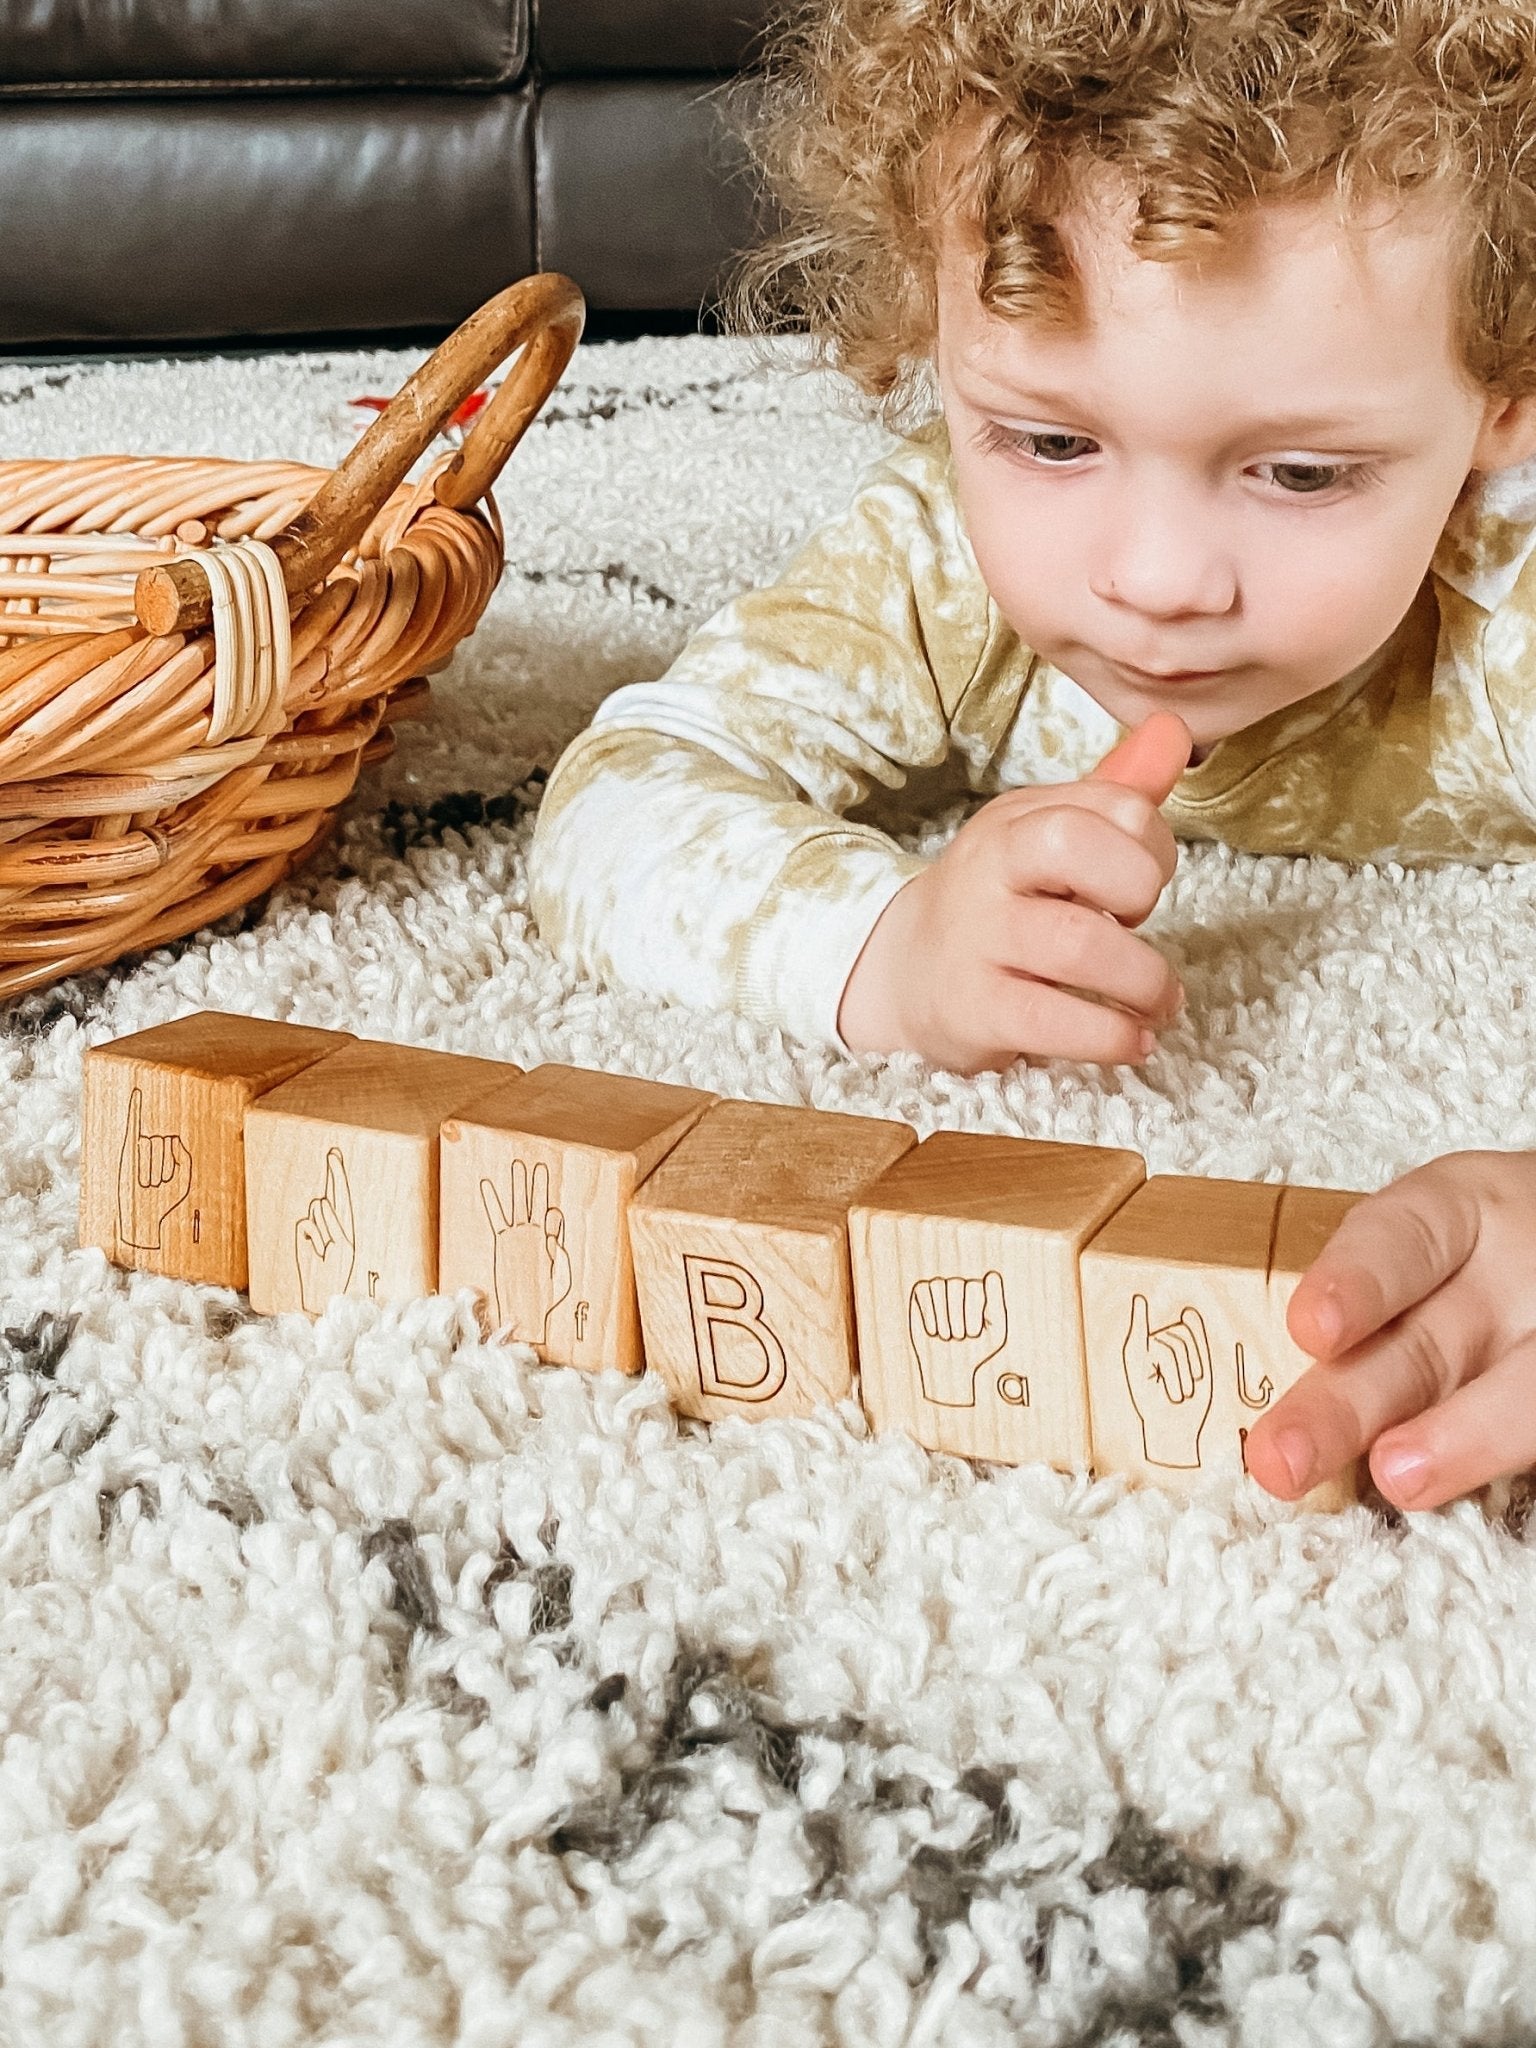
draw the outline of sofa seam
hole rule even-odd
[[[152,78],[10,82],[0,84],[0,99],[46,99],[89,95],[110,99],[139,97],[154,92],[174,92],[191,96],[238,97],[244,92],[306,88],[330,93],[357,92],[384,88],[409,90],[419,94],[445,90],[478,91],[492,96],[519,82],[528,66],[516,72],[494,78],[466,75],[426,79],[384,74],[341,78],[302,75],[282,76],[246,76],[218,79],[194,78]]]

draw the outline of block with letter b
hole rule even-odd
[[[638,1373],[644,1364],[627,1215],[634,1192],[717,1098],[711,1092],[552,1063],[539,1066],[469,1103],[443,1126],[440,1285],[445,1293],[473,1287],[485,1303],[487,1320],[513,1339],[531,1344],[545,1363]]]
[[[902,1428],[928,1448],[1000,1462],[1045,1461],[1064,1469],[1086,1469],[1091,1453],[1078,1257],[1080,1249],[1145,1179],[1145,1164],[1137,1152],[1015,1137],[937,1132],[902,1157],[851,1208],[849,1221],[863,1404],[876,1429]]]
[[[219,1012],[202,1012],[93,1047],[85,1057],[82,1084],[80,1243],[100,1247],[115,1263],[180,1279],[241,1289],[247,1286],[245,1115],[252,1102],[353,1042],[350,1035]]]
[[[1187,1492],[1209,1473],[1243,1471],[1247,1431],[1314,1362],[1289,1336],[1285,1315],[1297,1281],[1360,1195],[1328,1188],[1158,1175],[1148,1180],[1083,1250],[1081,1266],[1096,1467]],[[1303,1497],[1309,1507],[1333,1508],[1359,1497],[1359,1465]]]
[[[896,1159],[916,1144],[916,1133],[903,1123],[779,1104],[719,1101],[700,1118],[639,1190],[630,1206],[630,1228],[647,1363],[666,1380],[675,1406],[686,1415],[705,1418],[806,1415],[821,1401],[838,1401],[850,1393],[856,1358],[847,1232],[848,1206]]]
[[[440,1126],[466,1103],[522,1071],[499,1062],[361,1039],[327,1062],[323,1078],[300,1075],[254,1105],[246,1119],[250,1299],[260,1314],[299,1309],[315,1315],[338,1294],[403,1302],[436,1292],[438,1280]]]

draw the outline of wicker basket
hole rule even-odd
[[[503,531],[490,486],[568,364],[585,323],[584,299],[570,279],[549,272],[525,279],[484,304],[418,369],[334,473],[298,463],[126,457],[0,463],[0,998],[188,933],[265,893],[324,839],[364,764],[392,746],[388,721],[421,708],[427,682],[480,617],[503,571]],[[522,352],[459,448],[410,485],[403,478],[464,399],[515,349]]]

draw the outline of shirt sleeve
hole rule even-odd
[[[897,790],[913,770],[943,764],[951,750],[951,723],[988,640],[990,601],[962,528],[941,451],[930,430],[866,472],[848,510],[817,528],[772,585],[736,597],[699,628],[665,676],[617,688],[559,757],[546,785],[529,854],[530,904],[543,937],[560,958],[594,977],[699,1007],[733,1008],[805,1040],[846,1046],[835,1026],[842,991],[868,935],[896,891],[930,864],[873,827],[845,820],[876,782]]]

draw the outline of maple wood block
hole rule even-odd
[[[246,1117],[247,1205],[251,1304],[261,1314],[298,1308],[316,1314],[338,1294],[402,1302],[433,1293],[437,1286],[439,1133],[442,1123],[471,1100],[523,1071],[506,1063],[358,1039],[324,1064],[276,1088],[251,1108]]]
[[[687,1415],[709,1419],[801,1415],[851,1392],[856,1355],[847,1236],[848,1207],[893,1161],[916,1144],[916,1133],[903,1123],[792,1106],[730,1100],[709,1107],[640,1188],[630,1205],[629,1222],[647,1363],[667,1381],[675,1407]]]
[[[446,1293],[470,1286],[482,1296],[500,1331],[533,1346],[544,1363],[639,1373],[645,1364],[628,1224],[628,1208],[636,1189],[716,1100],[714,1093],[550,1062],[474,1100],[441,1127],[440,1288]]]
[[[80,1244],[99,1247],[116,1263],[202,1284],[247,1287],[245,1114],[253,1101],[351,1043],[351,1035],[218,1012],[203,1012],[94,1047],[85,1056],[82,1080]]]
[[[1042,1461],[1067,1469],[1087,1469],[1091,1461],[1088,1392],[1078,1266],[1080,1249],[1147,1178],[1139,1152],[1009,1136],[938,1132],[901,1157],[849,1210],[849,1229],[863,1404],[876,1429],[903,1429],[928,1448],[1000,1462]]]
[[[1296,1283],[1360,1194],[1334,1189],[1158,1175],[1145,1183],[1085,1248],[1080,1259],[1095,1466],[1188,1492],[1205,1474],[1243,1470],[1247,1430],[1315,1361],[1290,1339],[1284,1319]],[[1338,1507],[1358,1497],[1363,1460],[1302,1498],[1310,1508]]]

